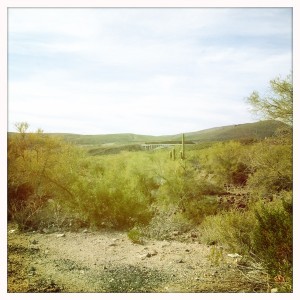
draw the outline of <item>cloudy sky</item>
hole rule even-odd
[[[255,121],[244,99],[255,89],[263,94],[267,93],[269,80],[279,75],[285,77],[292,69],[292,10],[288,8],[211,8],[115,8],[71,9],[47,8],[41,9],[23,8],[10,8],[8,18],[8,90],[9,94],[8,107],[9,130],[13,131],[15,122],[27,121],[33,131],[41,127],[45,132],[64,132],[88,134],[118,133],[123,132],[158,135],[194,131],[214,127]]]

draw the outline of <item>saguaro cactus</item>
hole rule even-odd
[[[170,159],[175,160],[176,158],[175,152],[175,148],[173,148],[169,153]]]
[[[184,160],[185,158],[185,145],[184,132],[182,135],[182,146],[181,155],[181,159]]]

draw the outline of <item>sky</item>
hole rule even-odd
[[[220,126],[253,122],[257,120],[250,112],[246,99],[255,89],[265,96],[269,88],[269,81],[278,76],[285,78],[292,70],[292,9],[288,8],[41,8],[9,8],[8,19],[8,131],[15,131],[15,122],[29,122],[32,132],[40,128],[47,132],[57,132],[87,134],[130,133],[156,135],[174,134],[200,130]]]

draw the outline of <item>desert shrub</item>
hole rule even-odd
[[[208,197],[211,195],[215,195],[222,191],[222,188],[199,170],[193,167],[194,162],[186,161],[181,161],[175,162],[171,161],[168,165],[165,165],[164,172],[161,176],[163,182],[159,187],[157,194],[157,201],[162,204],[171,205],[178,208],[178,211],[185,213],[188,218],[192,219],[197,223],[202,218],[205,213],[209,214],[215,207],[214,201],[210,201],[215,197]]]
[[[33,133],[28,133],[24,130],[28,128],[24,122],[24,129],[21,125],[21,131],[17,134],[10,135],[8,141],[8,219],[17,222],[22,229],[38,229],[40,222],[39,215],[47,203],[48,199],[54,199],[58,198],[63,199],[72,197],[71,186],[76,174],[76,167],[75,158],[80,157],[80,151],[56,138],[45,135],[40,131]]]
[[[169,205],[164,207],[160,206],[151,220],[149,224],[142,229],[143,234],[148,237],[157,239],[159,240],[170,239],[174,238],[174,232],[176,236],[186,232],[190,230],[194,227],[193,223],[182,213],[178,211],[177,207]]]
[[[130,240],[135,244],[144,244],[143,238],[143,234],[140,232],[142,231],[135,227],[133,228],[127,232],[127,235]]]
[[[256,208],[255,213],[257,221],[257,225],[254,229],[254,234],[253,239],[254,247],[253,251],[261,258],[269,271],[274,276],[279,275],[285,277],[285,280],[291,280],[292,276],[293,250],[293,239],[292,196],[292,192],[282,192],[275,200],[269,203],[265,204],[260,203]]]
[[[219,266],[225,262],[224,251],[222,247],[219,247],[215,245],[212,245],[211,249],[210,247],[210,251],[207,257],[210,262],[213,266]]]
[[[215,215],[220,212],[221,208],[217,201],[216,196],[202,195],[195,199],[191,199],[185,203],[183,205],[183,211],[184,215],[196,225],[201,223],[205,218],[207,216],[211,215]]]
[[[151,204],[151,190],[155,185],[151,179],[150,175],[146,175],[141,171],[144,162],[141,162],[138,157],[131,153],[123,153],[116,156],[114,155],[97,158],[88,158],[93,164],[86,162],[88,166],[85,173],[78,177],[76,182],[72,185],[72,193],[77,196],[67,204],[70,211],[75,211],[79,214],[81,214],[81,218],[94,227],[108,227],[122,229],[127,229],[137,224],[147,224],[152,217]]]
[[[218,215],[206,217],[202,224],[200,225],[201,241],[210,244],[219,244],[225,246],[229,251],[233,251],[248,256],[252,256],[265,266],[271,276],[272,280],[282,281],[282,285],[286,290],[286,286],[291,286],[292,278],[293,249],[292,206],[292,192],[282,192],[271,202],[258,201],[250,206],[249,210],[244,212],[234,211],[224,212]]]
[[[205,218],[203,222],[200,226],[201,234],[201,241],[208,244],[218,244],[223,245],[228,248],[229,251],[237,252],[242,254],[249,253],[253,248],[253,232],[252,228],[256,226],[257,222],[254,211],[229,211],[227,212],[223,212],[214,216],[209,216]]]
[[[207,173],[215,175],[215,179],[220,185],[227,184],[243,185],[246,183],[249,173],[249,171],[245,157],[245,151],[246,147],[239,142],[231,141],[230,142],[216,143],[211,147],[200,152],[199,157],[201,164]]]
[[[263,142],[253,146],[250,150],[248,155],[249,161],[249,165],[251,169],[251,174],[247,182],[247,186],[254,198],[270,198],[281,191],[287,191],[292,190],[293,179],[292,172],[292,145],[272,144],[268,142]]]

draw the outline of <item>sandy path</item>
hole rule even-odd
[[[218,264],[213,263],[211,259],[211,247],[193,241],[189,242],[146,240],[143,245],[132,243],[124,232],[83,232],[77,233],[67,232],[63,234],[20,233],[13,229],[9,229],[8,238],[8,292],[15,292],[217,292],[224,291],[245,292],[253,290],[253,285],[249,286],[245,280],[245,276],[238,270],[235,260],[224,254],[222,262]]]

